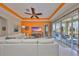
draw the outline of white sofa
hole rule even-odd
[[[57,56],[59,54],[58,51],[58,44],[51,39],[25,39],[27,40],[23,39],[24,40],[20,39],[15,39],[17,40],[13,39],[9,39],[11,40],[5,40],[3,44],[2,42],[0,45],[0,55],[5,56]]]

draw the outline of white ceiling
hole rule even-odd
[[[30,8],[32,7],[36,9],[35,10],[36,12],[40,12],[44,15],[38,16],[41,18],[48,18],[55,10],[59,5],[59,3],[5,3],[5,5],[9,7],[15,11],[21,16],[25,18],[29,18],[31,17],[26,14],[24,14],[24,12],[29,12],[27,11],[25,10],[28,9],[30,10],[29,13],[31,13],[31,12]],[[63,8],[53,17],[51,18],[54,19],[58,19],[56,18],[60,17],[60,15],[64,13],[65,12],[66,12],[72,7],[78,5],[76,4],[72,3],[74,4],[68,3],[66,3],[64,7],[65,8]],[[8,15],[6,16],[12,15],[13,17],[15,16],[10,13],[0,8],[0,12],[2,15],[3,13]]]
[[[18,23],[20,21],[18,17],[16,17],[12,14],[8,12],[2,8],[0,8],[0,16],[10,21],[15,21],[15,23],[18,19]]]
[[[5,3],[5,5],[9,7],[15,11],[20,15],[23,17],[27,18],[31,17],[26,14],[24,14],[24,12],[29,12],[27,11],[25,10],[28,9],[30,10],[29,13],[31,13],[31,12],[30,8],[32,7],[35,8],[35,11],[40,13],[40,11],[43,15],[38,16],[41,18],[46,18],[50,16],[52,14],[59,4],[60,3],[54,3],[50,4],[46,3]]]
[[[64,7],[55,15],[53,15],[55,16],[51,18],[54,19],[55,19],[55,20],[66,14],[71,11],[77,8],[79,8],[79,4],[77,3],[66,3]]]

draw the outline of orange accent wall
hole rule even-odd
[[[32,29],[31,28],[35,26],[41,27],[42,29],[42,31],[40,32],[44,33],[45,32],[44,28],[45,30],[44,25],[47,24],[48,24],[49,29],[49,33],[50,35],[50,30],[51,26],[50,28],[50,22],[32,22],[22,21],[21,24],[23,26],[28,26],[29,28],[29,30],[21,29],[21,32],[24,33],[28,33],[30,37],[32,33]]]

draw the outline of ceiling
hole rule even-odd
[[[53,15],[55,16],[51,18],[54,20],[55,18],[55,20],[59,18],[73,10],[77,8],[79,8],[79,3],[66,3],[62,9],[55,15]]]
[[[56,9],[60,4],[61,3],[4,3],[4,4],[13,10],[17,13],[24,18],[29,18],[31,17],[23,12],[27,12],[31,13],[30,7],[31,9],[31,7],[35,8],[36,14],[38,12],[43,14],[38,16],[41,18],[48,18]],[[66,11],[73,6],[77,4],[72,3],[74,4],[66,3],[64,7],[57,13],[55,14],[57,15],[53,15],[55,16],[51,19],[55,19],[56,18],[64,12]],[[7,13],[8,14],[9,13],[10,16],[12,14],[10,13],[6,11],[1,8],[0,9],[1,13]],[[29,11],[27,10],[25,9],[29,9]]]
[[[31,13],[31,9],[30,9],[31,7],[35,8],[36,13],[39,12],[40,13],[41,12],[43,14],[38,16],[41,18],[45,18],[49,17],[59,4],[57,3],[50,4],[46,3],[19,3],[21,4],[17,3],[6,3],[5,5],[9,7],[15,11],[20,15],[25,18],[29,18],[30,16],[26,14],[24,14],[24,12],[29,12],[27,11],[25,10],[28,9],[30,10],[29,13]]]

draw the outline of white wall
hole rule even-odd
[[[5,18],[4,20],[4,18],[0,16],[0,36],[5,36],[7,33],[7,22]],[[2,27],[6,27],[6,29],[4,30],[2,30]]]
[[[7,32],[8,35],[15,34],[14,29],[15,24],[16,26],[16,20],[18,20],[18,18],[17,18],[13,15],[11,13],[7,12],[6,11],[2,9],[2,12],[0,12],[0,16],[6,19],[7,23],[7,29],[8,27]]]

